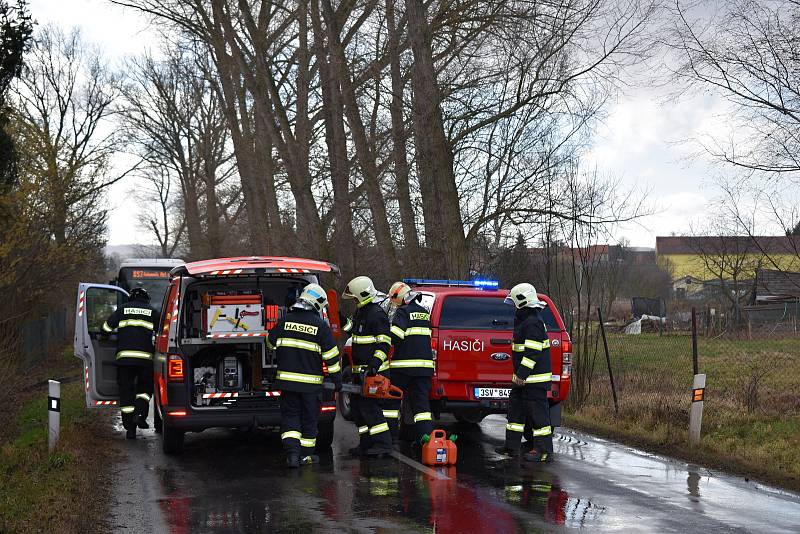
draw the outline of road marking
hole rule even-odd
[[[423,473],[441,480],[447,480],[451,479],[447,475],[422,464],[408,457],[397,451],[392,451],[391,456],[400,461],[414,468]]]

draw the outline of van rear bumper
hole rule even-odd
[[[256,410],[212,410],[202,411],[184,407],[170,406],[172,407],[161,407],[161,411],[165,424],[177,430],[198,432],[209,428],[262,427],[279,427],[281,419],[280,409]],[[336,417],[335,403],[324,403],[322,407],[329,408],[328,404],[335,409],[321,412],[318,416],[319,421],[331,421]]]

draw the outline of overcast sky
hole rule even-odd
[[[637,188],[649,191],[649,200],[655,214],[620,229],[616,237],[628,239],[631,245],[653,247],[656,235],[686,232],[703,218],[699,214],[718,194],[713,185],[713,176],[725,170],[709,164],[705,159],[691,156],[697,148],[679,141],[701,137],[709,132],[722,131],[725,115],[724,102],[707,94],[665,103],[661,90],[642,87],[628,88],[609,109],[607,119],[597,128],[594,145],[585,162],[605,175],[619,176],[625,189]],[[30,0],[32,16],[41,24],[53,23],[66,29],[79,26],[88,40],[99,45],[111,61],[118,61],[126,55],[138,54],[148,48],[156,48],[157,44],[146,20],[134,12],[117,7],[104,0]],[[131,181],[127,180],[110,189],[109,244],[116,245],[147,242],[137,227],[134,213],[137,206],[130,201]]]

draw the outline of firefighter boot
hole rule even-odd
[[[138,428],[143,429],[149,429],[150,427],[146,419],[146,417],[140,416],[137,421],[137,424]]]
[[[392,452],[392,449],[379,446],[375,446],[368,449],[364,452],[364,455],[371,458],[385,458],[390,456]]]
[[[136,431],[135,427],[126,430],[126,439],[136,439]]]
[[[300,454],[296,452],[292,452],[287,455],[286,463],[289,468],[298,468],[300,465]]]
[[[319,463],[319,457],[316,455],[307,455],[300,459],[300,464],[303,465],[311,465]]]
[[[528,462],[541,463],[548,463],[552,462],[553,458],[552,453],[543,452],[536,449],[532,449],[531,452],[524,454],[523,459]]]
[[[495,452],[498,454],[515,458],[520,455],[520,451],[516,449],[510,448],[506,446],[495,447]]]

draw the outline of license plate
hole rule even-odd
[[[511,390],[510,388],[489,388],[478,387],[474,388],[475,398],[498,398],[505,399],[509,398]]]

